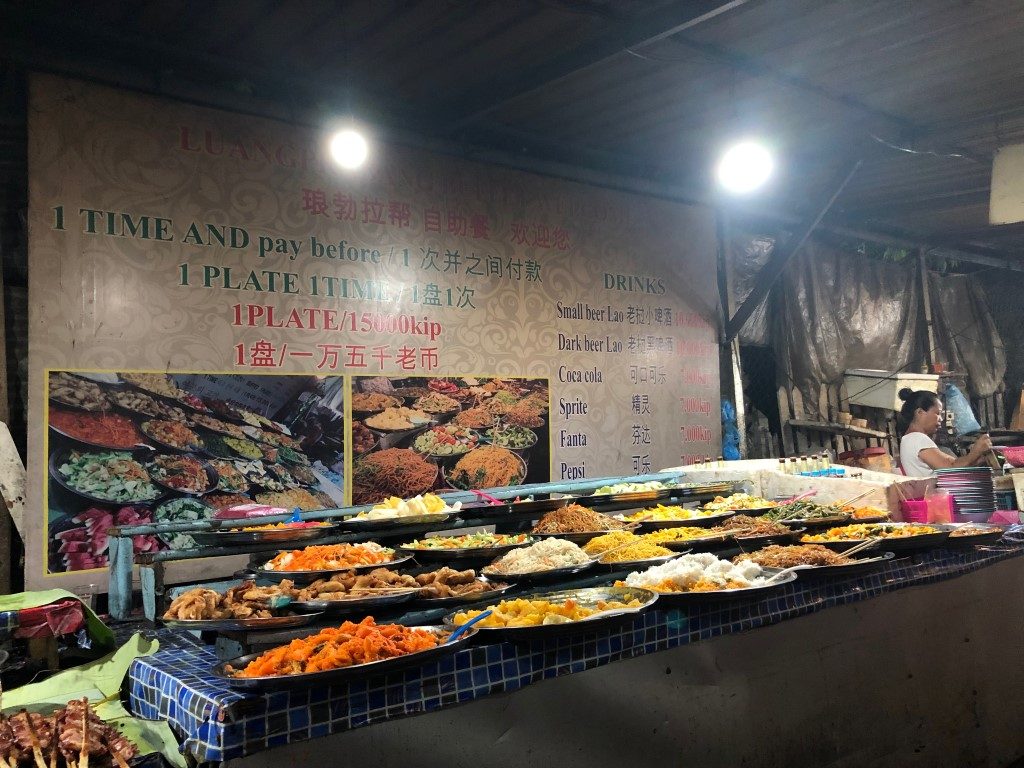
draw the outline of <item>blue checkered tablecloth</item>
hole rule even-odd
[[[514,691],[530,683],[701,640],[764,626],[838,605],[859,601],[906,587],[949,579],[1024,553],[1024,544],[1015,543],[991,547],[934,551],[892,561],[886,567],[865,576],[845,579],[798,581],[766,599],[725,601],[694,607],[651,610],[625,627],[522,644],[494,642],[467,647],[444,659],[415,668],[332,686],[248,696],[230,689],[207,672],[218,661],[211,647],[200,644],[189,635],[161,631],[162,649],[154,656],[135,660],[129,672],[130,710],[141,718],[166,719],[183,739],[183,749],[201,762],[234,759],[272,747],[323,736],[398,717],[435,710],[499,692]]]

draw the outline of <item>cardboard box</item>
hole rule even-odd
[[[915,390],[938,391],[939,376],[935,375],[905,372],[893,372],[869,369],[851,369],[846,371],[844,376],[849,404],[899,411],[903,404],[897,393],[905,387]]]

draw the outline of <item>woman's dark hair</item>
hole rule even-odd
[[[917,409],[928,410],[940,402],[936,393],[925,390],[912,390],[908,388],[903,388],[898,393],[899,398],[904,402],[898,415],[898,429],[901,435],[906,432],[914,418]]]

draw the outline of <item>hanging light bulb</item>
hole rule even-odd
[[[336,131],[330,139],[329,148],[332,159],[341,167],[352,170],[361,167],[367,158],[369,153],[368,143],[361,133],[351,128],[347,128]]]
[[[772,174],[774,163],[771,153],[764,145],[754,141],[743,141],[732,146],[722,156],[717,167],[717,178],[719,183],[725,190],[737,194],[748,194],[762,187]]]

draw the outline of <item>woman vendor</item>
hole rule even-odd
[[[939,428],[942,406],[937,395],[932,392],[903,388],[898,394],[903,403],[899,416],[899,422],[904,431],[900,444],[900,462],[905,474],[912,477],[930,477],[935,469],[972,466],[983,463],[986,455],[992,448],[991,438],[985,433],[977,439],[966,455],[956,458],[940,450],[933,439]]]

